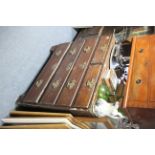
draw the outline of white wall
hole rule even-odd
[[[52,45],[54,45],[72,40],[76,33],[75,30],[70,27],[0,27],[0,118],[6,117],[10,110],[14,109],[16,99],[26,90],[32,81],[43,64],[49,55],[49,50]]]

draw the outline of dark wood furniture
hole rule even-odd
[[[81,31],[80,33],[74,41],[70,43],[65,43],[60,45],[54,46],[51,50],[51,54],[49,58],[30,87],[20,98],[17,103],[21,106],[40,108],[70,112],[75,115],[81,115],[90,116],[94,115],[93,108],[96,102],[98,86],[102,83],[102,77],[106,69],[109,68],[109,59],[111,50],[115,42],[113,34],[113,30],[109,27],[95,27],[93,30],[87,29],[85,31]]]

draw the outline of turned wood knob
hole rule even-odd
[[[140,84],[141,83],[141,79],[137,79],[136,82],[136,84]]]
[[[144,50],[142,47],[139,51],[139,53],[142,53]]]

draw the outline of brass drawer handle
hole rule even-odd
[[[92,80],[88,80],[86,83],[86,86],[91,89],[95,86],[95,80],[93,78]]]
[[[85,47],[83,51],[85,52],[83,53],[89,53],[91,49],[91,48],[92,47],[88,46],[86,47]]]
[[[38,88],[42,85],[43,81],[42,79],[37,81],[36,81],[35,85],[37,86],[35,87],[39,87]]]
[[[69,89],[73,89],[74,85],[75,87],[76,81],[77,80],[73,80],[68,82],[66,87]]]
[[[58,55],[59,57],[62,52],[61,50],[60,50],[58,52],[57,50],[55,54],[58,58]]]
[[[73,65],[73,63],[69,63],[66,68],[66,71],[70,71]]]
[[[136,82],[136,84],[141,84],[142,80],[141,79],[137,79]]]
[[[52,83],[52,87],[55,89],[59,86],[60,82],[60,80],[56,80],[56,81]]]
[[[55,70],[58,64],[56,63],[53,65],[52,65],[51,69],[54,70]]]
[[[144,49],[142,47],[139,51],[139,53],[143,53]]]
[[[82,69],[82,70],[86,68],[87,64],[85,61],[84,63],[79,65],[80,69]]]
[[[68,52],[72,55],[74,55],[76,53],[76,49],[73,49]]]

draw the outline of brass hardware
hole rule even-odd
[[[83,69],[87,66],[87,63],[85,61],[84,63],[79,65],[80,68]]]
[[[57,63],[53,64],[55,65],[52,65],[51,69],[53,70],[57,67]]]
[[[139,53],[142,53],[144,50],[142,47],[139,51]]]
[[[105,45],[104,45],[100,47],[100,50],[103,51],[108,47]]]
[[[141,79],[137,79],[136,82],[136,84],[141,84],[142,80],[141,82]]]
[[[77,80],[72,80],[68,82],[66,87],[69,89],[73,89],[74,85],[75,87],[76,81]]]
[[[58,52],[57,50],[55,54],[58,58],[58,55],[59,57],[62,52],[61,50],[60,50]]]
[[[66,72],[67,71],[71,70],[73,63],[69,63],[66,68]]]
[[[37,86],[35,87],[40,87],[43,82],[42,78],[41,80],[36,81],[35,85]]]
[[[74,55],[76,53],[76,49],[73,49],[68,52],[72,55]]]
[[[59,86],[60,82],[60,80],[56,80],[56,81],[52,83],[52,87],[55,89]]]
[[[83,51],[85,52],[83,53],[89,53],[91,49],[91,48],[92,47],[88,46],[86,47],[85,47]]]
[[[86,86],[91,89],[95,86],[95,80],[93,78],[92,80],[88,80],[86,83]]]

